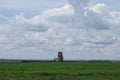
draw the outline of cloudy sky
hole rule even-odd
[[[90,59],[88,60],[96,59],[120,60],[120,4],[120,0],[0,0],[0,58],[3,59],[52,59],[57,56],[57,51],[62,51],[64,54],[64,58],[67,59],[72,59],[76,60],[83,59]]]

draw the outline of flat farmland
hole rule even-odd
[[[118,62],[33,62],[29,62],[27,63],[0,63],[0,80],[120,80],[120,63]]]

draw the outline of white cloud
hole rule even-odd
[[[7,38],[3,35],[0,35],[0,43],[4,43],[4,42],[6,39]]]
[[[26,18],[23,13],[21,13],[12,18],[9,19],[6,23],[7,24],[2,24],[1,23],[0,29],[1,28],[2,28],[0,34],[2,34],[5,36],[0,36],[0,40],[1,42],[5,39],[6,39],[5,44],[6,42],[5,46],[8,48],[32,47],[39,47],[43,49],[45,48],[48,49],[55,49],[60,50],[64,48],[64,50],[70,50],[77,51],[90,48],[95,49],[100,49],[101,51],[101,47],[104,51],[104,52],[111,48],[116,47],[120,47],[119,45],[114,45],[116,44],[120,41],[116,40],[120,37],[118,34],[120,29],[118,30],[120,23],[120,12],[116,11],[110,11],[108,6],[103,3],[99,3],[90,7],[87,6],[89,1],[90,0],[68,0],[69,4],[67,4],[64,6],[60,8],[50,9],[52,10],[47,10],[40,15],[35,16],[30,18]],[[88,8],[85,10],[86,6]],[[115,33],[113,32],[117,31],[117,33]],[[116,31],[116,26],[117,26],[117,30]],[[59,48],[55,47],[58,46],[59,46]],[[86,13],[86,15],[83,14]],[[1,26],[5,26],[3,27],[1,27]]]
[[[99,14],[103,13],[104,13],[104,14],[109,12],[108,6],[103,3],[99,3],[97,4],[90,9],[97,13],[101,13]]]
[[[3,20],[8,20],[8,17],[4,16],[5,15],[0,14],[0,18],[5,19]]]
[[[73,7],[70,5],[68,4],[63,7],[61,8],[56,8],[52,10],[48,10],[44,12],[42,16],[47,17],[45,18],[49,17],[52,17],[57,16],[55,17],[60,16],[64,16],[73,15],[74,13]]]
[[[110,13],[110,15],[111,19],[109,19],[109,23],[110,23],[112,29],[116,29],[117,28],[118,30],[120,23],[120,12],[114,11]],[[114,27],[113,28],[113,26],[114,26]]]

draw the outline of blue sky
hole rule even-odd
[[[65,60],[66,59],[92,59],[102,59],[115,60],[119,60],[120,54],[120,49],[119,51],[120,45],[120,12],[120,7],[119,5],[120,1],[118,0],[112,1],[114,0],[59,0],[9,0],[11,1],[5,0],[0,0],[0,58],[3,59],[52,59],[57,56],[57,52],[59,51],[63,51]]]
[[[28,17],[38,15],[42,13],[44,11],[48,9],[52,9],[56,7],[60,7],[64,5],[66,2],[65,0],[51,0],[53,1],[45,0],[34,0],[36,1],[31,0],[27,1],[29,0],[13,0],[9,1],[5,0],[0,0],[0,5],[1,3],[0,8],[0,10],[3,14],[11,16],[17,15],[15,14],[18,13],[23,12],[27,15],[25,16],[30,16]]]

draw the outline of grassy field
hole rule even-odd
[[[113,62],[115,63],[109,62],[39,62],[37,63],[0,63],[0,80],[120,80],[120,63],[118,62]]]

